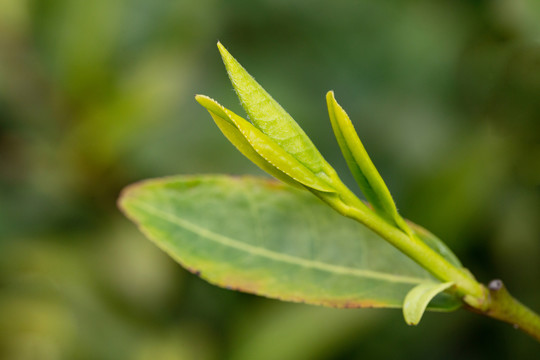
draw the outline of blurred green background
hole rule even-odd
[[[539,0],[375,1],[197,0],[0,0],[0,359],[268,359],[470,359],[497,358],[530,359],[540,352],[538,344],[509,326],[462,310],[452,314],[427,314],[418,327],[407,327],[398,310],[333,310],[269,300],[213,287],[182,269],[149,242],[118,211],[115,202],[122,187],[137,180],[168,175],[210,173],[263,174],[228,143],[192,96],[203,92],[242,114],[215,46],[218,39],[296,119],[349,184],[353,183],[333,137],[323,97],[331,88],[354,122],[369,152],[392,191],[403,215],[439,234],[483,283],[500,276],[514,295],[534,309],[540,310],[540,8]]]

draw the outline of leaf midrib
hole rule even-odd
[[[307,259],[277,252],[261,247],[254,246],[214,232],[192,223],[173,214],[154,207],[143,201],[131,199],[130,204],[137,206],[143,210],[204,238],[222,245],[237,249],[245,252],[249,254],[281,262],[341,275],[345,275],[363,278],[370,278],[390,282],[401,283],[418,284],[426,281],[428,279],[422,278],[410,277],[358,269],[342,266],[330,264],[319,261]]]

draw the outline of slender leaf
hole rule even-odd
[[[436,296],[453,285],[453,282],[440,283],[432,282],[427,282],[418,285],[411,290],[406,297],[403,306],[403,313],[406,323],[410,325],[417,325],[420,321],[430,301]]]
[[[314,174],[294,157],[288,153],[267,136],[250,123],[210,98],[202,95],[196,95],[197,101],[209,111],[212,117],[220,129],[229,140],[247,157],[257,165],[270,174],[287,183],[298,185],[296,182],[317,190],[327,192],[333,192],[333,188]]]
[[[398,213],[396,206],[388,189],[382,178],[371,160],[359,138],[349,117],[335,99],[333,91],[327,92],[327,105],[332,126],[339,145],[350,169],[361,190],[367,199],[378,213],[390,219],[400,228],[408,233],[410,232],[406,224]]]
[[[326,173],[332,170],[306,134],[287,112],[283,109],[281,105],[268,94],[225,48],[219,41],[218,46],[232,84],[244,108],[253,124],[265,134],[314,173],[324,177]]]
[[[240,152],[264,171],[280,180],[293,186],[300,186],[299,183],[278,169],[257,153],[225,112],[223,108],[212,99],[198,94],[195,99],[208,110],[211,116],[218,127],[225,136]]]
[[[429,273],[361,224],[341,216],[307,192],[271,181],[252,178],[234,178],[222,176],[203,176],[199,177],[179,177],[153,180],[134,185],[125,190],[120,201],[121,208],[152,241],[185,267],[210,282],[219,286],[288,301],[303,302],[334,307],[401,307],[406,294],[416,285],[435,280]],[[443,293],[429,306],[439,310],[451,310],[459,306],[459,300]]]

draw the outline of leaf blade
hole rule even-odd
[[[398,213],[397,208],[390,193],[384,181],[375,167],[357,134],[351,121],[344,109],[337,103],[333,91],[329,91],[326,96],[329,115],[334,132],[340,148],[352,174],[369,203],[371,203],[376,211],[392,221],[400,228],[409,234],[407,225]]]
[[[234,123],[223,110],[218,103],[205,96],[197,95],[196,98],[198,102],[205,107],[220,130],[229,141],[246,157],[264,171],[278,179],[292,186],[301,186],[298,182],[272,165],[258,153],[253,148],[238,129]]]
[[[325,192],[334,192],[333,188],[314,174],[302,164],[249,122],[221,105],[214,100],[204,95],[197,95],[196,98],[199,103],[209,111],[212,117],[220,129],[236,148],[262,169],[286,183],[298,186],[300,184],[313,189]]]
[[[439,283],[431,282],[427,282],[418,285],[411,290],[406,297],[403,306],[403,313],[406,323],[410,325],[417,325],[420,321],[430,301],[437,295],[450,287],[455,283],[451,282]]]
[[[433,278],[421,268],[361,225],[340,216],[305,192],[271,182],[249,178],[235,179],[224,177],[180,177],[151,181],[129,188],[122,197],[120,205],[127,216],[133,220],[150,239],[184,266],[214,284],[278,299],[335,307],[400,307],[406,294],[417,284]],[[454,308],[456,299],[448,297],[435,307],[442,310]],[[395,268],[391,271],[387,261]],[[337,232],[331,229],[338,225]]]
[[[244,109],[255,126],[314,173],[323,176],[330,170],[328,165],[313,143],[301,128],[283,108],[242,66],[225,48],[222,44],[218,42],[218,47],[230,79]]]

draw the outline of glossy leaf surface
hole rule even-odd
[[[125,190],[120,201],[121,208],[151,240],[186,268],[212,283],[223,287],[283,300],[336,307],[401,307],[406,294],[418,284],[436,280],[426,271],[361,224],[341,216],[307,192],[271,181],[247,177],[237,178],[222,176],[201,176],[158,179],[133,185]],[[429,305],[438,310],[451,310],[459,306],[459,300],[446,294],[441,294]]]

